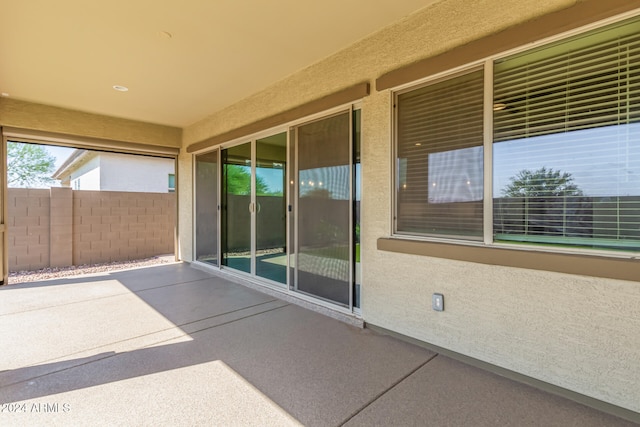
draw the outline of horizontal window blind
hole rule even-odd
[[[494,69],[494,232],[496,240],[529,242],[626,250],[640,250],[640,31],[640,23],[636,20],[590,33],[497,62]]]
[[[403,233],[480,239],[482,234],[483,156],[483,71],[479,70],[397,95],[397,175],[396,232]]]

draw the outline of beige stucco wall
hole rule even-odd
[[[178,158],[177,165],[177,175],[178,215],[178,259],[189,261],[193,261],[193,219],[194,215],[193,211],[194,207],[193,174],[193,155],[187,154],[185,149],[183,148]]]
[[[0,101],[0,125],[31,130],[57,133],[75,136],[95,138],[168,147],[180,147],[182,132],[180,128],[160,125],[89,113],[2,97]]]
[[[405,334],[634,411],[640,411],[640,333],[640,283],[486,265],[378,251],[375,241],[390,234],[391,196],[391,96],[389,91],[377,92],[372,88],[372,94],[362,102],[363,173],[362,216],[363,317],[367,322]],[[444,0],[256,94],[185,129],[183,150],[180,160],[180,226],[182,259],[190,260],[192,243],[191,204],[192,158],[183,152],[187,145],[296,106],[361,81],[373,81],[383,73],[549,12],[575,4],[568,0],[543,0],[531,3],[518,0]],[[444,293],[446,311],[438,313],[431,310],[431,295],[434,291]]]

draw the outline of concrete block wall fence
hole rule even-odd
[[[8,254],[10,271],[34,270],[50,267],[57,267],[139,259],[174,252],[174,230],[176,222],[176,193],[144,193],[97,191],[75,191],[70,188],[55,187],[50,189],[32,189],[10,188],[8,192]]]

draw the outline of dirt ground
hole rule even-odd
[[[144,267],[175,262],[175,258],[173,254],[170,255],[162,255],[144,259],[88,265],[84,265],[54,268],[49,268],[33,271],[9,272],[9,285],[13,284],[37,281],[49,279],[59,278],[89,274],[123,270],[140,267]]]

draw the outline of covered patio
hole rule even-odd
[[[312,426],[363,425],[537,425],[624,426],[632,423],[440,354],[370,329],[353,326],[236,283],[231,277],[199,271],[185,262],[126,271],[0,287],[0,335],[4,344],[0,372],[0,424],[9,425],[172,425],[304,425]]]

